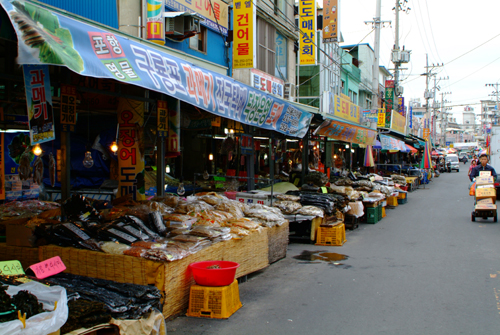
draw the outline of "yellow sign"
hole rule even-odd
[[[381,109],[378,109],[378,116],[377,123],[377,127],[384,127],[385,125],[385,110],[383,108],[379,108]]]
[[[338,21],[338,0],[324,0],[323,3],[324,8],[323,9],[323,43],[327,43],[336,42],[338,39],[337,35]]]
[[[119,130],[118,143],[118,156],[119,180],[118,197],[132,194],[133,200],[145,200],[144,155],[144,143],[143,139],[144,129],[144,102],[132,100],[124,98],[119,98],[118,115]]]
[[[316,65],[316,26],[316,0],[299,0],[299,18],[300,40],[300,46],[299,50],[300,54],[300,65]]]
[[[256,10],[253,1],[245,1],[242,0],[234,2],[233,27],[234,27],[233,34],[233,67],[237,69],[242,68],[254,68],[256,65],[255,59],[256,49],[256,35],[254,31],[256,27]]]
[[[340,96],[334,95],[334,115],[343,119],[357,123],[359,123],[360,119],[360,107],[352,103],[348,97],[344,95],[345,96]]]
[[[405,134],[406,126],[406,118],[393,110],[391,113],[392,113],[391,120],[391,129],[400,133]]]
[[[430,129],[428,128],[424,128],[423,132],[423,136],[424,140],[429,141],[430,139]]]

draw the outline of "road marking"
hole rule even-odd
[[[496,278],[497,276],[497,274],[490,274],[490,278]]]

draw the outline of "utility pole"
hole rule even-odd
[[[438,107],[436,101],[436,90],[440,91],[440,86],[436,85],[442,80],[447,80],[450,78],[448,77],[437,78],[434,74],[433,98],[432,113],[432,122],[434,126],[432,128],[432,137],[437,140],[437,128],[438,128],[436,123],[437,121],[437,109]]]
[[[494,123],[497,124],[498,122],[497,117],[498,119],[499,107],[499,87],[500,83],[496,82],[498,83],[490,84],[485,84],[486,87],[491,86],[489,87],[493,87],[496,89],[492,92],[493,93],[488,95],[491,96],[495,96],[496,98],[496,103],[495,114],[494,112],[495,119]]]
[[[396,0],[395,7],[395,41],[394,48],[392,51],[392,62],[395,64],[394,75],[395,80],[394,85],[395,96],[394,98],[393,109],[398,111],[399,96],[402,95],[402,88],[399,87],[399,75],[400,65],[403,63],[408,63],[409,61],[410,52],[404,50],[400,51],[399,38],[399,12],[402,11],[408,14],[410,9],[407,5],[409,0]]]
[[[443,137],[443,145],[446,146],[446,130],[448,117],[447,116],[448,113],[446,111],[447,109],[444,105],[446,101],[444,100],[444,96],[452,93],[450,92],[442,92],[441,95],[441,125]]]
[[[436,68],[442,67],[444,65],[442,64],[436,64],[438,65],[432,64],[430,67],[428,61],[428,56],[426,53],[426,67],[425,65],[426,72],[422,75],[426,76],[426,88],[424,93],[424,97],[426,100],[426,117],[428,121],[429,125],[429,130],[432,125],[432,119],[430,114],[429,105],[429,99],[435,98],[434,97],[434,90],[430,91],[429,90],[429,82],[431,77],[437,75],[436,73],[432,73],[432,71]]]

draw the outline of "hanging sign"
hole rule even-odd
[[[74,132],[77,119],[76,106],[77,101],[76,88],[75,86],[62,84],[61,85],[60,117],[61,129],[64,132]]]
[[[217,33],[226,36],[228,35],[228,4],[220,0],[165,0],[165,6],[174,11],[194,13],[203,18],[199,23],[213,30]]]
[[[132,100],[124,98],[120,98],[118,110],[118,121],[119,125],[118,144],[118,167],[119,178],[118,197],[130,194],[134,200],[145,200],[144,157],[144,143],[139,139],[143,132],[144,116],[144,103],[139,101]]]
[[[413,128],[413,124],[412,120],[413,116],[412,110],[412,106],[410,106],[409,109],[409,128]]]
[[[316,32],[317,28],[316,23],[316,0],[299,0],[299,17],[300,39],[299,53],[300,65],[316,65]]]
[[[168,122],[167,124],[168,117],[167,119],[168,112],[167,103],[168,102],[159,100],[158,102],[157,100],[157,126],[158,136],[161,137],[168,137]]]
[[[252,143],[252,136],[250,135],[241,135],[241,154],[244,155],[251,155],[254,150]]]
[[[315,130],[314,134],[316,135],[325,136],[330,138],[352,143],[360,144],[373,145],[375,141],[377,133],[377,131],[366,128],[349,124],[335,120],[327,119]]]
[[[392,111],[391,123],[391,127],[390,128],[402,134],[405,134],[406,128],[406,118],[399,113],[397,112]]]
[[[268,74],[262,71],[255,69],[251,69],[252,82],[252,86],[255,88],[270,94],[283,98],[284,90],[284,81]]]
[[[147,15],[146,20],[147,36],[147,40],[160,45],[165,45],[165,29],[164,24],[165,20],[164,15],[164,0],[147,0]]]
[[[43,279],[57,274],[62,272],[66,270],[66,267],[63,262],[59,256],[55,256],[39,263],[34,264],[29,267],[35,274],[37,279]]]
[[[404,104],[404,97],[398,97],[398,113],[403,116],[406,117],[406,112]]]
[[[385,127],[385,113],[384,109],[378,109],[378,114],[377,127]]]
[[[13,18],[13,14],[31,25],[34,32],[47,37],[42,46],[23,43],[18,43],[18,56],[17,60],[19,64],[54,64],[67,67],[82,76],[112,79],[162,93],[219,116],[237,121],[247,125],[275,131],[290,136],[301,138],[307,133],[313,114],[304,111],[288,102],[241,83],[232,78],[197,66],[173,55],[162,49],[157,49],[116,32],[111,33],[100,28],[48,10],[33,3],[20,0],[0,0],[0,4],[7,13],[12,13],[9,17],[20,41],[26,40],[26,33]],[[51,50],[45,54],[40,50]],[[45,29],[51,29],[48,35]]]
[[[404,142],[400,140],[394,138],[390,136],[380,134],[379,136],[380,138],[381,146],[383,150],[395,150],[403,152],[407,152],[408,150]]]
[[[256,52],[257,47],[255,29],[256,31],[256,7],[251,0],[239,0],[234,2],[233,25],[233,66],[235,69],[248,68],[254,68],[256,65]]]
[[[323,3],[323,43],[330,43],[338,41],[337,31],[338,25],[338,0],[324,0]]]
[[[48,66],[44,65],[23,65],[26,100],[28,113],[30,134],[31,145],[50,141],[55,139],[55,132],[52,99]]]
[[[429,141],[430,139],[430,129],[428,128],[424,128],[423,132],[423,136],[424,140]]]

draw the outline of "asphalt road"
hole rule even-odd
[[[500,334],[500,223],[480,219],[471,223],[472,198],[468,194],[467,165],[461,164],[460,172],[446,173],[435,179],[427,186],[409,194],[409,202],[387,211],[387,217],[374,225],[362,224],[359,229],[347,232],[347,242],[341,247],[325,247],[301,244],[290,244],[287,257],[253,276],[245,283],[240,284],[240,297],[244,306],[227,320],[214,320],[180,317],[167,323],[168,334],[216,334],[220,335],[251,334],[479,334]],[[317,261],[311,262],[292,258],[305,251],[324,251],[347,255],[347,259],[339,262]]]

